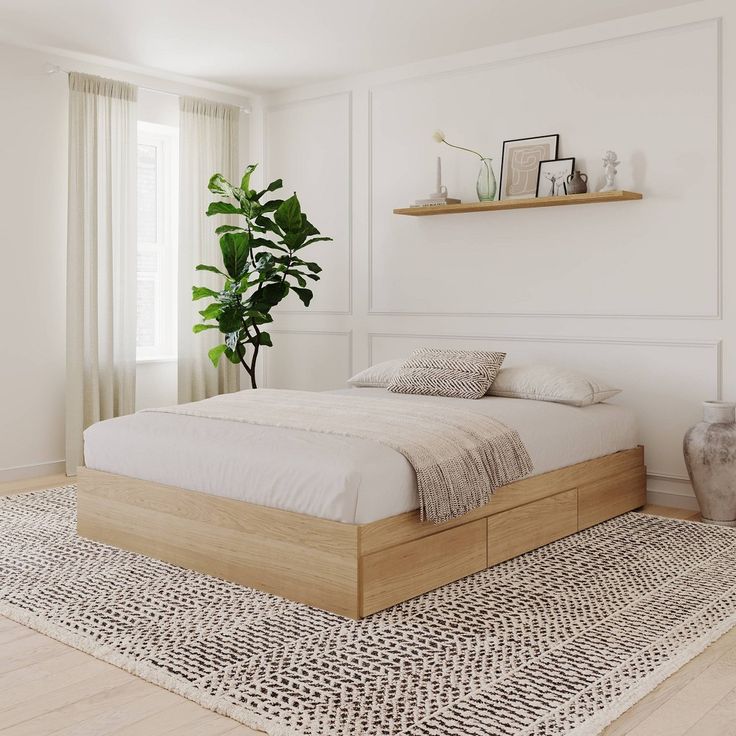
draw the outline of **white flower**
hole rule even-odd
[[[445,135],[443,131],[438,129],[433,132],[432,136],[436,143],[441,143],[445,142]]]

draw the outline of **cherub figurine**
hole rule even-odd
[[[598,191],[602,192],[615,191],[617,188],[614,180],[617,173],[616,166],[621,163],[617,159],[617,154],[609,149],[602,160],[604,169],[605,181],[605,185]]]

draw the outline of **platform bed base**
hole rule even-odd
[[[78,531],[79,535],[268,592],[352,618],[363,617],[643,505],[646,492],[643,448],[633,448],[500,487],[489,504],[462,517],[440,525],[420,522],[416,511],[361,525],[336,522],[88,469],[80,470],[78,486]]]

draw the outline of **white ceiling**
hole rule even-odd
[[[55,47],[256,91],[270,90],[393,66],[683,4],[693,0],[258,0],[25,0],[0,0],[0,27],[3,37],[19,43]]]

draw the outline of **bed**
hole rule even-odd
[[[607,402],[581,408],[554,403],[487,396],[477,400],[420,397],[444,405],[490,414],[519,433],[534,463],[534,475],[499,488],[488,504],[440,524],[419,520],[416,476],[405,456],[385,445],[365,439],[162,412],[144,412],[99,423],[85,431],[85,468],[79,472],[78,530],[81,535],[354,618],[360,618],[640,506],[645,503],[645,467],[632,412]],[[352,388],[335,394],[358,395],[380,401],[397,401],[396,395],[379,388]]]

